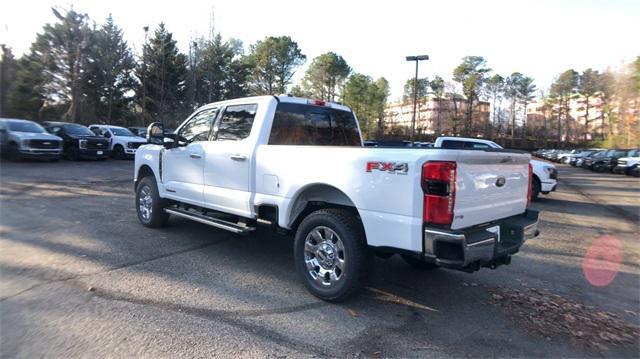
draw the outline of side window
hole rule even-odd
[[[62,128],[59,126],[54,126],[49,128],[48,127],[49,132],[56,135],[61,134],[62,130],[61,132]]]
[[[235,141],[245,139],[250,135],[257,108],[257,104],[253,104],[249,105],[237,105],[229,106],[226,108],[218,125],[217,140],[230,140]]]
[[[90,129],[96,136],[100,136],[99,128],[94,126],[93,126],[91,127],[90,128]]]
[[[465,142],[465,146],[463,147],[467,148],[482,149],[491,148],[488,144],[471,142]]]
[[[466,146],[465,145],[464,141],[452,140],[444,140],[442,143],[441,148],[448,149],[462,149]]]
[[[111,138],[112,136],[110,131],[106,128],[100,128],[99,131],[99,135],[100,135],[106,138]]]
[[[216,117],[218,110],[216,109],[208,109],[200,112],[194,116],[185,124],[180,128],[178,135],[184,138],[188,144],[189,143],[203,141],[207,141],[208,139],[211,126]]]

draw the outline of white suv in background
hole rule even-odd
[[[123,159],[134,156],[138,147],[147,143],[146,139],[137,136],[128,129],[123,127],[108,125],[90,125],[89,129],[99,136],[100,136],[110,139],[110,149],[113,156],[117,159]]]
[[[547,194],[556,190],[557,184],[557,170],[554,165],[543,161],[530,159],[530,163],[532,167],[533,174],[532,191],[532,199],[537,199],[540,193]],[[489,140],[458,137],[438,137],[434,143],[434,147],[439,148],[461,149],[484,148],[491,148],[502,149],[503,147],[494,142]]]

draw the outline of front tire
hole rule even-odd
[[[541,185],[540,180],[534,177],[532,181],[532,188],[531,199],[533,200],[537,200],[541,191]]]
[[[16,162],[22,160],[22,158],[18,145],[12,142],[9,146],[8,153],[8,157],[10,161],[12,161]]]
[[[371,256],[368,250],[363,230],[361,224],[350,211],[339,209],[322,209],[311,213],[302,221],[297,230],[294,242],[294,261],[298,272],[308,290],[320,299],[335,302],[343,301],[354,294],[364,286],[368,275]]]
[[[146,227],[155,228],[164,226],[167,222],[169,218],[169,214],[164,211],[165,203],[166,201],[159,196],[157,185],[154,176],[148,176],[141,179],[137,185],[135,203],[138,217],[140,222]]]
[[[116,145],[114,148],[114,157],[119,160],[123,160],[127,157],[126,156],[124,149],[121,145]]]
[[[71,161],[78,161],[79,159],[79,150],[75,146],[71,146],[67,148],[66,154],[66,158]]]
[[[600,164],[596,164],[592,166],[592,169],[594,172],[601,173],[605,172],[606,169],[605,169],[604,165]]]

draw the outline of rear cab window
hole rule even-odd
[[[295,103],[280,102],[277,106],[268,143],[270,145],[303,145],[326,146],[342,146],[361,147],[362,145],[355,117],[352,112],[340,110],[329,107]]]
[[[443,140],[441,146],[442,148],[447,149],[488,149],[493,147],[485,143],[474,142],[470,141],[452,140]]]

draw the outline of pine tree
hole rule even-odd
[[[288,36],[283,36],[279,37],[268,37],[251,46],[249,58],[253,67],[251,74],[252,93],[259,95],[270,95],[286,93],[289,85],[297,67],[301,66],[305,62],[306,57],[299,48],[297,43]]]
[[[149,121],[160,121],[173,126],[183,119],[190,111],[186,91],[187,57],[178,51],[177,44],[172,35],[166,28],[164,23],[160,23],[153,36],[143,47],[143,53],[144,61],[136,67],[136,75],[139,80],[145,79],[138,91],[138,100],[141,100],[140,96],[144,91],[146,95],[144,119],[145,124]]]
[[[443,78],[436,75],[432,81],[430,81],[429,85],[435,97],[437,106],[436,113],[436,124],[435,135],[436,137],[441,135],[442,128],[441,123],[441,114],[442,110],[441,108],[442,100],[444,96],[445,88],[445,82]]]
[[[341,90],[345,82],[352,70],[342,56],[332,52],[328,52],[313,59],[312,63],[307,70],[301,86],[303,92],[311,97],[330,101],[334,101],[341,96]]]
[[[467,101],[467,113],[465,127],[465,135],[468,136],[471,134],[472,121],[473,117],[474,102],[478,99],[484,85],[486,74],[492,70],[486,67],[486,62],[484,58],[480,56],[467,56],[463,58],[462,63],[455,68],[453,74],[453,80],[461,84],[465,96]]]
[[[194,95],[196,106],[232,98],[242,97],[247,94],[247,77],[249,73],[249,63],[243,55],[242,43],[238,40],[232,39],[223,42],[221,35],[217,34],[210,40],[201,39],[196,42],[194,54],[197,61],[195,67],[190,71],[195,71]]]
[[[25,54],[17,62],[17,67],[14,82],[7,96],[7,106],[9,114],[13,117],[37,120],[43,119],[42,115],[47,99],[45,88],[50,76],[49,72],[45,71],[46,67],[45,60],[48,53],[45,44],[45,39],[42,34],[38,34],[36,40],[31,46],[29,53]]]
[[[97,119],[101,122],[112,123],[117,122],[122,124],[130,109],[132,99],[131,92],[135,87],[136,83],[133,77],[133,71],[135,67],[135,61],[128,45],[123,38],[122,31],[114,23],[113,19],[110,14],[105,23],[97,33],[91,51],[92,60],[87,82],[92,84],[95,91]]]
[[[0,117],[7,117],[9,113],[8,104],[8,94],[10,93],[15,82],[16,74],[18,65],[16,60],[13,55],[11,48],[1,44],[0,49],[2,52],[0,56]]]
[[[534,94],[537,89],[533,82],[533,78],[524,76],[518,85],[518,90],[519,96],[523,106],[523,121],[522,138],[524,139],[526,138],[527,124],[527,106],[534,98]]]
[[[550,95],[558,100],[559,104],[558,125],[558,140],[559,142],[563,140],[563,134],[567,135],[566,140],[569,136],[570,125],[569,104],[571,98],[575,92],[578,85],[578,78],[579,74],[575,70],[571,69],[560,74],[556,81],[551,86],[550,91]],[[562,125],[564,119],[564,132]]]
[[[72,8],[63,14],[53,7],[52,11],[59,22],[52,25],[45,25],[43,34],[37,44],[41,45],[42,60],[45,64],[47,81],[45,85],[46,97],[54,102],[61,97],[63,105],[68,108],[63,115],[63,119],[73,122],[79,122],[81,118],[81,113],[84,85],[83,80],[84,74],[87,69],[87,59],[88,49],[93,40],[93,33],[88,25],[88,15],[75,12]]]

